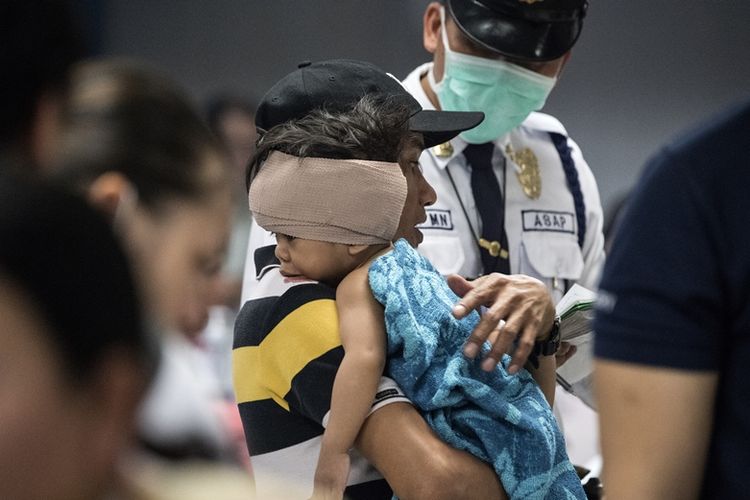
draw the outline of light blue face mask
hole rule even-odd
[[[445,12],[441,9],[441,33],[445,56],[443,80],[435,82],[432,67],[428,73],[428,81],[436,93],[442,110],[449,111],[483,111],[486,119],[475,128],[463,132],[459,135],[469,143],[479,144],[495,140],[521,124],[532,112],[542,108],[557,79],[545,76],[519,66],[503,61],[484,58],[455,52],[450,49],[445,28]]]

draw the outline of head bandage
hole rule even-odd
[[[266,230],[299,238],[345,244],[381,244],[390,242],[395,236],[407,194],[407,182],[398,163],[350,159],[300,158],[274,150],[268,157],[250,186],[249,205],[257,223]]]

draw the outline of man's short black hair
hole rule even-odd
[[[250,162],[246,182],[248,187],[271,151],[280,151],[298,157],[313,157],[337,159],[358,159],[391,162],[397,162],[399,154],[406,140],[414,136],[419,137],[420,145],[423,145],[421,134],[410,131],[408,121],[413,111],[401,101],[384,94],[366,94],[349,111],[334,111],[324,108],[319,108],[300,118],[291,120],[273,127],[265,133],[259,141],[257,150]]]

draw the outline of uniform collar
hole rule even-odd
[[[435,108],[422,87],[421,82],[421,77],[426,74],[428,70],[432,67],[432,61],[421,65],[416,68],[404,79],[403,84],[409,93],[414,97],[424,110],[435,110]]]
[[[459,136],[453,138],[450,142],[453,151],[450,156],[438,156],[436,153],[438,146],[427,149],[428,154],[432,157],[435,164],[440,170],[445,169],[447,165],[451,163],[456,156],[461,156],[464,150],[469,144]],[[494,141],[495,147],[501,151],[504,155],[506,145],[510,144],[510,135],[509,133]]]

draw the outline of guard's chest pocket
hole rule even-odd
[[[456,273],[460,274],[466,259],[461,240],[459,237],[450,235],[438,236],[429,235],[418,247],[418,251],[430,261],[440,273],[444,275]]]
[[[519,269],[520,273],[534,277],[542,281],[551,292],[553,300],[556,304],[565,293],[566,280],[572,283],[576,281],[581,277],[584,266],[583,257],[575,235],[558,233],[524,232],[522,236]]]

